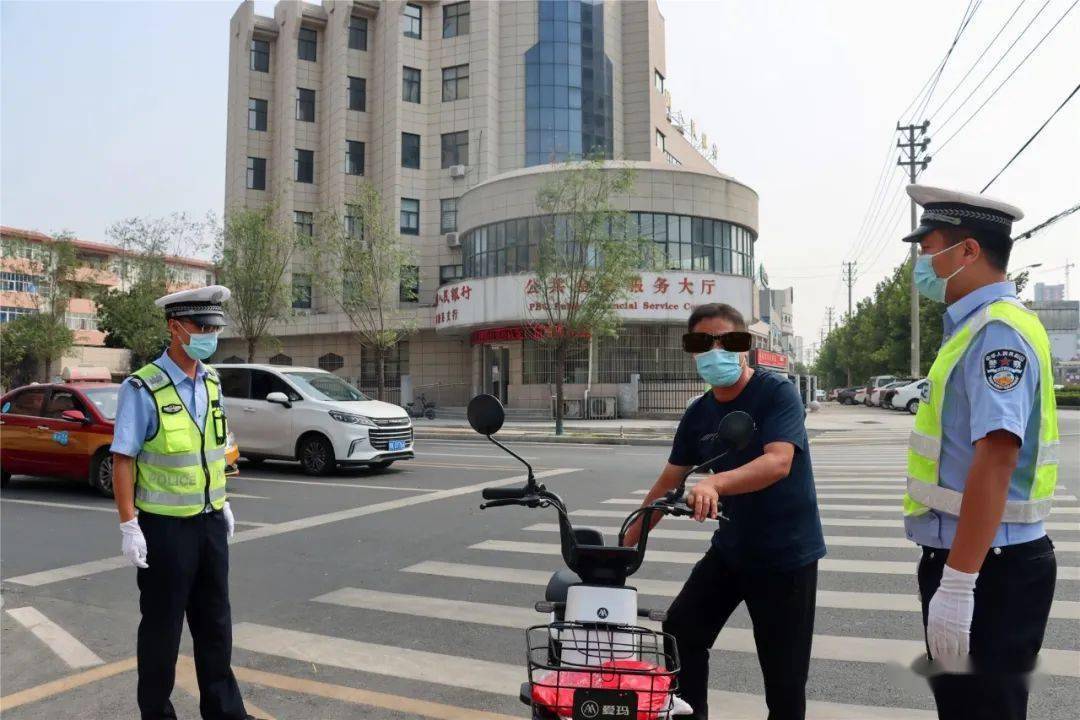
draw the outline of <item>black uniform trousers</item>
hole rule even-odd
[[[816,602],[817,561],[794,569],[776,572],[747,571],[732,567],[718,550],[711,548],[695,566],[688,580],[670,607],[662,629],[674,639],[681,665],[678,680],[678,695],[691,705],[696,720],[705,720],[709,717],[707,700],[709,669],[709,651],[730,615],[741,602],[745,602],[753,625],[753,632],[764,683],[769,720],[802,720],[805,716],[805,688],[809,667]]]
[[[200,710],[203,720],[242,720],[247,714],[231,666],[232,628],[228,589],[228,560],[227,525],[222,512],[216,511],[180,519],[141,511],[137,517],[148,546],[147,568],[138,570],[141,616],[137,639],[138,681],[137,697],[142,720],[163,720],[177,717],[170,699],[175,679],[175,669],[185,614],[192,637],[195,667],[200,693]]]
[[[929,679],[941,720],[1022,720],[1027,717],[1028,680],[1041,647],[1053,598],[1056,580],[1056,561],[1053,544],[1048,536],[1031,542],[991,549],[980,570],[975,589],[975,603],[971,630],[970,649],[973,673],[967,674],[940,674]],[[918,570],[918,581],[925,629],[930,599],[937,590],[949,550],[924,547]]]

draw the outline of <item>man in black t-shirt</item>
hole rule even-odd
[[[753,417],[756,430],[750,443],[742,451],[734,451],[710,468],[713,474],[702,477],[686,496],[697,521],[719,517],[719,524],[709,548],[670,607],[663,630],[675,638],[680,660],[679,695],[693,707],[695,718],[707,719],[708,652],[734,609],[744,601],[750,615],[764,681],[769,720],[804,719],[806,687],[816,602],[817,562],[826,552],[818,511],[802,405],[798,390],[785,377],[752,370],[744,361],[750,342],[743,316],[727,304],[707,304],[693,310],[683,348],[694,354],[699,374],[712,388],[690,405],[678,427],[668,463],[644,501],[647,505],[679,485],[686,471],[726,449],[714,435],[723,416],[740,409]],[[626,534],[627,545],[637,544],[640,528],[637,524]]]

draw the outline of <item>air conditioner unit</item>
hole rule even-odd
[[[616,419],[617,415],[617,398],[614,396],[594,396],[589,398],[588,418],[593,419]]]
[[[466,175],[466,165],[452,165],[449,169],[451,178],[464,178]]]
[[[585,417],[584,410],[584,401],[580,399],[563,398],[563,419],[582,419]],[[554,395],[552,398],[552,417],[554,418],[556,405]]]
[[[446,234],[445,238],[448,246],[454,248],[461,246],[461,241],[457,232],[450,232]]]

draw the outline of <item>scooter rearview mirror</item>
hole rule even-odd
[[[720,422],[716,434],[718,439],[722,440],[730,447],[735,450],[741,450],[748,445],[753,435],[755,428],[753,420],[748,413],[741,411],[733,411],[724,416]]]
[[[467,418],[470,425],[476,432],[489,437],[493,435],[501,429],[505,420],[505,411],[499,399],[489,394],[482,394],[472,398],[467,407]]]

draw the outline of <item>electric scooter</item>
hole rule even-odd
[[[561,555],[567,567],[554,573],[545,590],[545,599],[535,604],[537,612],[549,614],[549,621],[526,629],[528,679],[520,688],[520,700],[531,708],[533,720],[606,720],[613,718],[660,720],[693,713],[691,707],[677,696],[678,655],[675,640],[669,635],[637,624],[643,617],[658,623],[666,618],[666,611],[639,607],[637,590],[625,582],[642,564],[654,515],[691,516],[694,511],[683,502],[688,475],[704,470],[731,451],[746,447],[755,429],[752,419],[743,411],[725,415],[712,439],[725,445],[723,452],[686,472],[679,486],[657,501],[632,511],[623,522],[615,545],[605,545],[603,535],[595,529],[573,527],[561,498],[536,481],[530,464],[493,437],[505,420],[503,405],[492,395],[479,395],[468,404],[467,415],[472,428],[527,467],[527,483],[521,488],[485,488],[481,509],[514,505],[535,508],[554,508],[558,515]],[[638,517],[643,521],[636,547],[622,546],[627,532]]]

